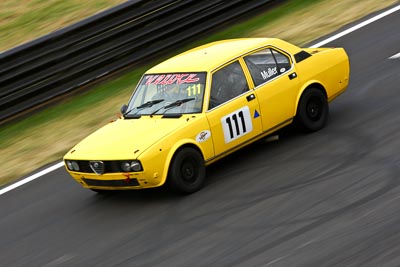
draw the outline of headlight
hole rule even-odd
[[[72,170],[73,166],[72,168],[72,164],[71,161],[66,161],[66,164],[69,170]]]
[[[80,170],[79,165],[76,161],[71,161],[67,160],[66,163],[67,166],[69,170],[74,171],[78,171]]]
[[[142,167],[139,161],[125,161],[121,162],[120,166],[123,172],[137,172],[142,171]]]
[[[121,165],[121,169],[125,172],[129,172],[131,171],[130,167],[130,163],[128,162],[122,162]]]
[[[135,172],[141,171],[142,170],[142,166],[141,166],[140,162],[136,161],[133,161],[130,165],[131,170]]]

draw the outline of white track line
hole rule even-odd
[[[400,58],[400,53],[394,55],[390,57],[388,58],[390,59],[396,59]]]
[[[15,183],[0,190],[0,195],[1,195],[16,188],[21,186],[27,183],[51,172],[65,165],[63,162],[60,162],[47,168],[37,173],[30,176]]]
[[[309,47],[319,47],[339,38],[361,28],[371,23],[391,14],[399,10],[400,10],[400,5],[397,6],[377,15],[372,18],[367,20],[344,31],[339,33],[324,40]],[[7,192],[19,187],[29,182],[39,178],[42,176],[47,174],[63,166],[63,162],[60,162],[26,178],[15,183],[0,190],[0,196]]]
[[[363,27],[382,18],[391,14],[399,10],[400,10],[400,5],[397,5],[397,6],[390,9],[373,17],[350,28],[330,37],[320,42],[310,46],[311,47],[319,47],[331,42],[350,33]]]

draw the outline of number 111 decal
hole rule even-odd
[[[228,143],[252,131],[253,129],[251,117],[249,108],[250,107],[246,106],[233,112],[221,118],[222,125],[224,134],[225,143]]]

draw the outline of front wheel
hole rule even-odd
[[[300,99],[295,120],[300,127],[304,130],[310,132],[316,131],[322,129],[326,125],[328,118],[329,112],[329,108],[327,99],[325,95],[321,90],[314,88],[310,88],[304,91]]]
[[[185,194],[189,194],[198,191],[204,185],[205,177],[205,168],[204,161],[202,156],[195,148],[185,147],[177,152],[173,158],[170,167],[168,175],[168,181],[170,188],[174,191],[178,193]]]

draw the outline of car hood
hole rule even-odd
[[[171,119],[158,117],[158,118],[143,117],[139,119],[119,119],[104,126],[84,139],[68,152],[64,157],[68,159],[93,160],[112,160],[135,159],[150,146],[176,129],[181,126],[188,123],[185,115],[180,118]]]

